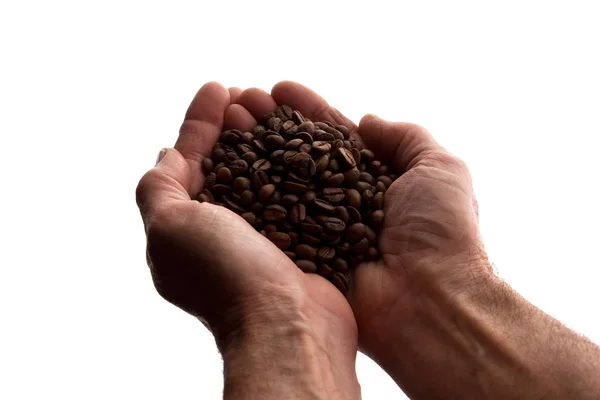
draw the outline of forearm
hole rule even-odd
[[[238,331],[222,350],[224,362],[224,399],[310,399],[360,399],[360,388],[356,379],[355,366],[356,346],[348,345],[342,340],[336,341],[336,332],[319,332],[319,328],[300,318],[293,318],[294,322],[286,322],[281,318],[273,316],[246,325]]]
[[[529,303],[504,283],[490,274],[482,273],[469,284],[476,284],[472,290],[449,291],[439,287],[421,295],[423,299],[413,313],[408,326],[396,329],[387,346],[391,350],[381,351],[374,357],[402,387],[408,388],[412,398],[503,399],[593,399],[600,398],[600,351],[597,346],[573,332]],[[417,364],[406,365],[402,359],[417,360]]]

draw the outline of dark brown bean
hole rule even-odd
[[[353,189],[348,189],[345,194],[345,199],[348,206],[354,207],[357,209],[359,209],[361,205],[361,196],[359,192],[357,190]]]
[[[291,240],[291,247],[294,248],[298,245],[300,239],[298,233],[294,232],[296,231],[292,231],[287,233]]]
[[[229,184],[233,182],[233,177],[232,173],[230,169],[226,167],[221,167],[217,172],[217,182],[224,184]]]
[[[366,259],[372,261],[376,260],[378,257],[378,252],[377,248],[373,247],[369,247],[366,254]]]
[[[267,171],[271,168],[271,164],[269,160],[265,159],[258,159],[252,166],[253,170],[256,171]]]
[[[344,257],[348,255],[351,247],[349,243],[347,242],[343,242],[336,247],[336,254],[341,257]]]
[[[296,150],[299,146],[303,144],[305,142],[300,138],[295,138],[286,143],[285,148],[287,150]]]
[[[296,139],[301,139],[304,143],[311,144],[312,146],[313,140],[314,142],[313,136],[309,133],[302,131],[300,132],[299,132],[293,137]]]
[[[270,183],[270,179],[268,175],[265,171],[261,170],[257,171],[252,174],[252,182],[254,186],[255,189],[259,189],[263,186]]]
[[[377,160],[373,160],[375,161],[372,161],[369,167],[369,172],[370,172],[375,175],[378,175],[380,166],[381,166],[381,162]]]
[[[208,202],[210,202],[210,198],[205,194],[203,193],[199,193],[196,199],[198,201],[201,203]]]
[[[272,183],[277,186],[281,184],[282,180],[281,176],[277,175],[273,175],[270,177],[271,183]]]
[[[367,231],[365,225],[361,223],[354,223],[348,227],[348,228],[345,232],[345,238],[349,243],[353,243],[357,242],[363,238],[367,237]]]
[[[249,211],[250,211],[258,215],[262,213],[265,207],[263,203],[257,202],[250,206]]]
[[[284,161],[284,157],[285,151],[280,149],[281,150],[276,150],[271,153],[270,158],[272,163],[277,164],[282,164]]]
[[[376,185],[376,191],[378,192],[385,193],[387,190],[386,186],[383,182],[379,181],[378,181]]]
[[[330,217],[324,225],[324,228],[331,232],[343,232],[346,226],[344,222],[343,221],[339,219],[334,217]]]
[[[300,238],[301,236],[301,240],[306,243],[313,246],[319,246],[320,244],[320,240],[319,238],[309,234],[305,232],[302,232]]]
[[[214,164],[211,158],[205,157],[202,162],[202,165],[206,173],[212,172],[214,167]]]
[[[318,249],[317,253],[317,257],[323,262],[327,262],[332,261],[335,256],[335,251],[333,248],[329,247],[322,247]]]
[[[322,172],[328,167],[330,159],[330,155],[328,154],[324,154],[317,159],[315,163],[316,165],[316,172],[320,173]]]
[[[346,208],[342,206],[339,206],[335,208],[334,213],[333,215],[341,220],[347,225],[350,220],[350,216]]]
[[[294,158],[298,153],[298,152],[293,150],[289,150],[285,152],[283,158],[284,163],[289,164],[291,164],[292,163]]]
[[[298,111],[293,111],[291,118],[291,120],[295,123],[299,125],[303,123],[305,120],[304,116]]]
[[[240,137],[243,143],[247,145],[250,144],[253,139],[254,139],[254,135],[250,132],[245,132],[241,134]]]
[[[227,130],[227,131],[222,132],[220,139],[223,143],[233,146],[237,145],[240,141],[241,137],[240,139],[241,132],[238,134],[236,133],[240,131]]]
[[[236,193],[241,193],[247,190],[251,190],[251,181],[246,177],[241,177],[241,176],[234,179],[232,187],[233,187],[233,191]]]
[[[306,216],[306,209],[305,205],[300,203],[295,203],[290,210],[289,215],[290,221],[297,224],[302,222],[305,220]],[[291,195],[286,195],[289,196]],[[297,200],[297,195],[296,198]]]
[[[312,260],[316,257],[317,251],[314,247],[304,244],[300,244],[296,246],[295,251],[299,259]]]
[[[382,165],[379,169],[379,175],[388,175],[389,173],[389,167],[385,165]]]
[[[328,215],[324,214],[315,214],[317,215],[313,215],[313,217],[316,223],[322,226],[326,223],[329,217]]]
[[[268,204],[279,204],[281,200],[281,194],[279,191],[275,191],[270,197],[267,201]]]
[[[382,226],[384,218],[384,214],[383,210],[377,210],[372,213],[370,217],[370,222],[371,226],[375,229],[379,229]]]
[[[337,152],[338,158],[342,164],[343,163],[347,168],[352,168],[356,166],[356,162],[351,152],[347,149],[343,147],[337,150]]]
[[[332,276],[335,272],[328,264],[324,263],[319,263],[318,270],[318,274],[324,277],[324,278],[328,278]]]
[[[359,191],[358,192],[362,194],[365,190],[370,190],[372,187],[372,185],[371,185],[366,182],[359,181],[355,186],[355,189]]]
[[[263,143],[261,141],[257,140],[253,140],[252,143],[251,143],[256,152],[260,154],[264,154],[267,150]]]
[[[349,130],[346,126],[342,125],[338,125],[334,127],[343,134],[344,138],[344,139],[348,139],[350,135],[350,131]]]
[[[321,141],[314,141],[312,145],[312,149],[318,154],[324,154],[328,153],[331,149],[331,144],[327,142]]]
[[[344,294],[348,291],[349,287],[349,279],[346,274],[344,274],[336,272],[335,274],[331,276],[331,282],[338,290]]]
[[[335,204],[339,203],[343,201],[345,197],[344,190],[340,188],[326,188],[322,190],[323,199],[333,204]],[[331,182],[331,177],[330,180]]]
[[[307,143],[303,143],[298,149],[300,152],[305,153],[310,153],[311,149],[312,149],[312,145]]]
[[[305,184],[298,183],[291,181],[284,181],[283,184],[284,189],[292,193],[301,193],[306,192],[307,188]]]
[[[316,197],[316,193],[312,190],[309,190],[302,195],[301,200],[304,204],[311,204],[315,201]]]
[[[210,172],[205,178],[204,182],[204,186],[205,188],[210,190],[214,185],[216,183],[216,179],[217,179],[216,175],[214,172]]]
[[[241,217],[248,223],[253,226],[255,226],[254,225],[256,221],[256,216],[255,214],[250,212],[246,212],[246,213],[241,214]]]
[[[361,156],[359,150],[355,148],[352,148],[351,151],[351,153],[355,161],[356,165],[359,165],[361,162]]]
[[[224,203],[227,208],[239,214],[243,213],[246,211],[244,209],[229,197],[227,195],[223,195],[221,198],[222,202]]]
[[[213,150],[213,152],[211,156],[212,160],[217,163],[222,161],[223,159],[224,161],[225,154],[225,150],[216,148],[218,149]]]
[[[373,198],[372,203],[375,208],[379,210],[383,209],[384,199],[384,193],[380,192],[379,192],[375,194]]]
[[[287,215],[287,210],[283,207],[279,205],[267,205],[263,213],[263,218],[267,221],[279,222],[285,219]]]
[[[253,152],[253,147],[248,144],[242,143],[237,145],[237,149],[238,153],[243,155],[244,154],[249,152]]]
[[[377,181],[382,182],[386,187],[387,189],[392,183],[392,179],[388,176],[384,175],[377,177]]]
[[[298,125],[298,131],[301,132],[306,132],[312,135],[314,133],[315,129],[315,125],[310,121],[304,121]]]
[[[345,187],[353,187],[359,180],[360,173],[359,169],[355,167],[351,169],[344,172],[344,179],[345,177],[343,184]]]
[[[261,138],[265,131],[265,127],[261,125],[257,125],[253,127],[252,132],[253,134],[259,138]]]
[[[329,178],[327,182],[328,186],[333,187],[340,187],[342,184],[345,178],[343,174],[342,173],[338,173],[333,175]]]
[[[350,216],[350,220],[353,222],[358,223],[356,222],[361,222],[362,218],[361,213],[355,208],[351,206],[349,206],[348,205],[347,210]]]
[[[329,162],[328,169],[329,170],[333,172],[336,172],[340,170],[339,164],[337,160],[332,158]]]
[[[324,200],[320,199],[316,199],[313,203],[314,204],[316,209],[323,212],[328,213],[330,213],[334,211],[335,207],[330,203]]]
[[[371,151],[367,149],[362,149],[364,150],[360,150],[361,158],[362,161],[367,164],[371,162],[374,158],[374,153]]]
[[[242,155],[242,159],[249,165],[253,165],[258,159],[258,155],[254,152],[247,152]]]
[[[287,250],[291,244],[291,240],[289,236],[285,233],[281,232],[274,232],[270,234],[268,234],[267,238],[276,245],[279,249],[283,250]]]
[[[214,185],[211,190],[212,194],[217,198],[223,195],[225,195],[231,192],[231,186],[219,183]]]
[[[268,184],[261,187],[258,192],[258,197],[259,201],[264,202],[266,202],[276,190],[275,186],[272,184]]]
[[[376,244],[377,238],[377,236],[375,232],[371,227],[367,226],[365,226],[367,232],[366,237],[368,239],[369,245],[373,245]]]
[[[363,205],[369,207],[371,204],[374,196],[371,190],[365,190],[361,195],[361,200]]]
[[[346,261],[342,258],[339,257],[335,258],[332,264],[334,270],[338,272],[344,273],[349,271],[348,265]]]
[[[289,206],[294,204],[298,202],[299,200],[298,196],[294,194],[287,194],[281,197],[281,204],[285,206]]]
[[[229,164],[229,168],[234,176],[236,176],[240,175],[244,173],[248,170],[248,166],[247,162],[242,159],[238,159],[233,161]]]
[[[253,204],[255,200],[255,196],[253,192],[250,190],[246,190],[244,191],[243,191],[240,197],[240,203],[245,206],[248,207]]]
[[[272,234],[272,233],[277,232],[277,226],[274,224],[269,223],[264,225],[264,229],[267,234],[267,235]]]
[[[314,140],[321,141],[331,141],[335,140],[335,139],[334,135],[328,132],[319,129],[314,132]]]
[[[321,235],[323,232],[323,228],[322,226],[315,223],[303,222],[300,225],[300,229],[304,232],[308,234],[312,235],[316,237]]]
[[[351,252],[356,255],[360,255],[366,252],[367,251],[369,246],[368,241],[365,237],[354,244],[351,248]]]
[[[319,177],[321,181],[327,181],[332,175],[333,177],[333,172],[329,171],[325,171],[321,173],[320,177]]]
[[[297,260],[296,259],[296,254],[294,252],[288,251],[284,251],[284,254],[293,261]]]
[[[272,130],[276,132],[279,132],[283,124],[283,122],[280,118],[276,117],[271,117],[267,122],[267,124],[270,130]]]
[[[335,151],[344,146],[344,141],[340,139],[337,139],[333,141],[331,153],[335,153]]]
[[[298,260],[297,259],[296,264],[303,272],[308,273],[316,273],[317,271],[317,267],[315,263],[311,261],[305,260]]]
[[[281,135],[277,134],[275,135],[271,135],[265,138],[264,139],[265,145],[269,148],[273,150],[278,149],[282,149],[286,143],[286,141]]]
[[[365,182],[369,183],[371,185],[375,185],[376,182],[374,177],[370,174],[367,172],[361,172],[360,175],[359,180]]]
[[[233,151],[228,151],[225,155],[224,162],[228,165],[234,161],[240,159],[239,155],[235,151],[231,150]]]

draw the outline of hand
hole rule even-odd
[[[322,381],[330,380],[334,389],[345,398],[356,396],[358,388],[354,370],[357,342],[357,330],[352,312],[345,298],[327,281],[315,275],[306,275],[273,244],[257,232],[240,217],[222,207],[194,200],[204,184],[201,161],[209,155],[222,130],[235,128],[244,131],[250,130],[258,117],[275,109],[277,103],[270,95],[262,91],[251,89],[242,93],[239,89],[226,89],[217,83],[208,83],[201,88],[188,110],[174,149],[162,151],[156,166],[143,176],[137,188],[137,201],[143,218],[147,236],[147,259],[157,291],[167,300],[203,321],[213,333],[227,365],[229,348],[238,348],[236,353],[250,342],[261,347],[261,354],[269,354],[275,358],[263,364],[283,364],[292,371],[306,367],[311,362],[327,360],[331,376],[323,371]],[[305,346],[312,350],[295,352],[286,361],[286,353]],[[244,359],[261,360],[254,351]],[[298,374],[320,373],[309,367]],[[280,342],[289,336],[290,342]],[[321,364],[318,368],[329,370]]]

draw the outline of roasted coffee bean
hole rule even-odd
[[[316,172],[319,173],[323,172],[328,166],[329,164],[330,158],[329,154],[324,154],[317,159],[315,163],[316,168]]]
[[[348,139],[350,135],[350,133],[347,127],[343,125],[338,125],[334,127],[343,134],[344,138],[344,139]]]
[[[242,159],[238,159],[233,161],[229,164],[229,168],[231,172],[235,177],[244,173],[248,170],[248,164]]]
[[[295,247],[295,251],[297,255],[298,258],[308,260],[312,260],[316,257],[317,251],[315,248],[309,245],[304,244],[300,244]]]
[[[219,170],[219,169],[224,167],[226,166],[225,162],[220,162],[215,165],[214,170],[215,172]]]
[[[293,121],[289,120],[285,122],[284,123],[282,126],[282,130],[286,136],[289,135],[290,135],[290,131],[295,127],[295,123]]]
[[[240,142],[241,138],[240,139],[241,132],[238,134],[239,131],[227,130],[229,131],[225,131],[221,134],[220,141],[231,146],[235,146]]]
[[[374,196],[371,190],[365,190],[361,195],[361,201],[364,207],[365,206],[370,206],[372,202]]]
[[[351,169],[344,172],[344,179],[343,186],[350,188],[354,186],[359,181],[360,173],[359,169],[355,167]]]
[[[359,181],[355,186],[355,189],[359,191],[358,192],[362,194],[365,190],[370,190],[372,187],[372,185],[371,185],[366,182]]]
[[[379,229],[382,225],[384,218],[384,212],[381,210],[377,210],[372,213],[370,217],[370,222],[371,226],[375,229]]]
[[[359,151],[364,149],[364,147],[361,141],[354,139],[350,139],[351,142],[353,147],[357,148]]]
[[[284,181],[283,184],[284,189],[292,193],[297,193],[297,194],[305,192],[307,189],[306,185],[299,183],[298,183],[291,181]]]
[[[241,214],[241,217],[248,223],[253,226],[255,226],[254,225],[256,221],[256,216],[255,214],[250,212],[246,212],[246,213]]]
[[[281,200],[281,193],[277,191],[274,191],[272,194],[266,201],[269,204],[279,204]]]
[[[343,189],[339,188],[326,188],[322,190],[323,199],[333,204],[339,203],[343,201],[345,197],[345,195]],[[331,182],[332,178],[334,177],[330,178],[328,182]]]
[[[298,111],[293,111],[291,118],[291,120],[295,123],[299,125],[303,123],[305,120],[304,116]]]
[[[224,184],[229,184],[233,182],[233,177],[232,173],[230,169],[226,167],[221,167],[217,172],[217,182]]]
[[[282,120],[280,118],[274,117],[272,117],[267,121],[267,125],[270,130],[277,132],[279,132],[283,124]]]
[[[339,206],[335,208],[333,215],[341,220],[347,225],[350,220],[350,216],[346,208],[342,206]]]
[[[326,263],[332,260],[335,256],[335,251],[333,248],[329,247],[320,247],[317,252],[317,256],[321,261]]]
[[[252,182],[255,189],[258,190],[263,186],[270,183],[270,179],[268,175],[265,171],[261,170],[257,171],[252,174]]]
[[[315,263],[311,261],[305,260],[298,260],[297,259],[296,264],[303,272],[308,273],[316,273],[317,271],[317,267]]]
[[[311,135],[314,133],[315,129],[315,125],[310,121],[304,121],[298,125],[298,131],[301,132],[306,132],[310,134]]]
[[[323,232],[323,228],[320,224],[306,222],[302,222],[300,225],[300,229],[304,232],[308,234],[312,235],[316,237],[320,236]]]
[[[382,165],[379,169],[379,175],[387,175],[389,174],[389,170],[388,166],[384,165]]]
[[[265,159],[258,159],[252,166],[253,170],[256,171],[267,171],[271,168],[271,164],[269,160]]]
[[[215,201],[215,198],[212,192],[207,189],[205,189],[200,193],[206,195],[208,198],[209,202],[211,202],[211,203]]]
[[[297,229],[296,228],[296,227],[288,221],[286,219],[279,224],[279,230],[283,232],[289,233]]]
[[[301,200],[304,204],[311,204],[315,201],[316,197],[316,193],[312,190],[309,190],[302,195]]]
[[[348,262],[350,269],[355,268],[361,264],[364,260],[364,255],[352,255],[348,257]]]
[[[392,179],[388,176],[384,175],[377,177],[377,181],[382,182],[386,187],[387,189],[392,183]]]
[[[371,151],[367,149],[362,149],[364,150],[360,150],[361,160],[365,163],[367,164],[371,162],[374,158],[374,153]]]
[[[253,140],[252,143],[251,143],[256,152],[260,154],[263,154],[267,152],[267,150],[265,146],[261,141],[257,140]]]
[[[272,168],[272,172],[279,174],[281,174],[285,172],[285,167],[282,165],[273,165]]]
[[[365,225],[361,223],[354,223],[348,227],[348,228],[345,232],[345,238],[349,243],[353,243],[357,242],[363,238],[367,237],[367,231]],[[368,241],[367,244],[368,246]]]
[[[283,207],[279,205],[268,205],[263,212],[263,218],[267,221],[277,222],[281,221],[285,219],[287,215],[287,210]]]
[[[255,152],[251,151],[252,152],[247,152],[242,155],[242,159],[249,165],[253,165],[258,159],[258,155]]]
[[[243,208],[230,198],[227,195],[223,195],[221,198],[223,203],[225,204],[227,208],[239,214],[246,212]]]
[[[290,247],[291,241],[290,237],[285,233],[281,232],[274,232],[267,235],[267,238],[276,245],[279,249],[283,250],[287,250]]]
[[[286,143],[286,141],[281,135],[277,134],[275,135],[271,135],[265,138],[264,141],[266,146],[272,150],[278,149],[282,149]]]
[[[385,193],[387,190],[386,186],[383,182],[379,181],[376,184],[376,191],[378,192]]]
[[[231,192],[231,186],[224,184],[222,184],[218,183],[220,184],[215,184],[211,190],[212,194],[217,198],[223,195],[225,195]]]
[[[336,273],[332,275],[330,279],[332,284],[341,292],[344,294],[348,291],[349,287],[349,279],[346,274],[341,274],[343,273],[336,272]]]
[[[214,149],[212,154],[211,157],[213,161],[213,162],[217,163],[222,161],[224,159],[225,155],[225,150],[221,149]]]
[[[343,232],[346,226],[344,222],[343,221],[339,219],[334,217],[330,217],[324,225],[324,228],[329,231],[338,233]]]
[[[347,242],[343,242],[336,247],[336,254],[341,257],[345,257],[349,254],[351,245]]]
[[[274,185],[270,183],[269,184],[262,187],[260,189],[258,192],[258,201],[260,201],[264,202],[268,200],[275,191],[275,185]]]
[[[235,178],[233,182],[233,191],[236,193],[241,193],[247,190],[251,190],[251,182],[248,178],[239,176],[241,177],[239,177]]]
[[[333,212],[335,208],[332,204],[324,200],[320,199],[316,199],[313,203],[316,209],[322,212],[329,213]]]
[[[265,131],[265,127],[261,125],[257,125],[253,127],[252,132],[254,135],[260,139]]]
[[[380,166],[381,166],[381,162],[377,160],[373,160],[375,161],[372,161],[369,167],[369,172],[375,175],[378,175]]]
[[[277,175],[272,175],[270,178],[272,183],[276,186],[281,184],[282,180],[281,176]]]
[[[351,152],[353,148],[352,145],[352,143],[348,140],[344,140],[343,145],[343,147],[347,149],[347,150]]]
[[[335,258],[332,264],[331,264],[334,270],[338,272],[344,273],[349,271],[348,265],[346,261],[342,258],[338,257],[336,258]]]
[[[319,177],[321,181],[328,181],[328,180],[332,175],[333,177],[333,172],[329,171],[325,171],[321,173],[320,177]]]
[[[299,201],[299,197],[297,195],[293,194],[287,194],[281,197],[281,204],[285,206],[290,206],[298,202]]]
[[[310,245],[315,246],[319,246],[320,244],[320,240],[319,238],[309,234],[305,232],[302,232],[300,237],[302,241]]]
[[[296,259],[296,254],[294,252],[288,251],[284,251],[284,254],[293,261],[297,260]]]
[[[332,158],[329,162],[328,169],[329,170],[335,173],[336,172],[340,170],[339,164],[337,160]]]
[[[368,241],[365,237],[351,246],[351,252],[356,255],[360,255],[366,252],[367,251],[369,246]]]
[[[291,119],[294,111],[292,108],[286,105],[282,105],[276,109],[276,114],[279,118],[283,120],[284,119],[286,120]]]
[[[259,202],[256,202],[250,206],[249,211],[250,211],[258,215],[262,213],[264,209],[264,204]]]
[[[345,199],[348,206],[354,207],[357,209],[359,209],[361,205],[361,195],[357,190],[353,189],[348,189],[345,194]]]
[[[373,261],[377,259],[378,257],[378,250],[374,247],[369,247],[365,256],[367,260]]]
[[[201,203],[206,202],[210,202],[210,199],[206,194],[202,193],[201,193],[197,196],[196,200],[200,202]]]
[[[324,277],[324,278],[328,278],[332,276],[335,272],[328,264],[324,263],[319,263],[318,268],[318,274]]]
[[[374,207],[378,210],[379,210],[383,209],[384,197],[384,193],[380,192],[377,192],[373,197],[372,203]],[[365,191],[363,194],[366,193]]]
[[[322,226],[326,223],[329,217],[328,215],[324,214],[315,214],[317,215],[313,215],[315,222],[316,223]]]
[[[314,141],[312,145],[312,149],[316,152],[315,153],[321,154],[325,154],[328,153],[331,149],[331,144],[327,142],[321,141]]]
[[[291,222],[298,224],[304,221],[306,217],[306,208],[304,204],[298,203],[296,202],[292,207],[290,210],[289,214],[289,218]],[[298,197],[294,195],[285,195],[288,196],[294,196],[297,202]]]
[[[224,161],[226,165],[230,165],[233,161],[240,159],[239,155],[234,151],[228,151],[225,155]]]
[[[374,230],[370,227],[366,225],[365,224],[366,232],[366,238],[368,239],[369,245],[373,245],[376,244],[377,239],[377,235]]]
[[[332,131],[328,132],[331,133],[333,135],[336,140],[343,140],[344,138],[344,137],[343,133],[338,130],[334,128],[333,127]]]
[[[344,141],[340,139],[337,139],[333,141],[331,152],[334,153],[340,148],[344,146]]]
[[[213,160],[207,157],[203,159],[202,164],[203,167],[205,172],[208,173],[213,171],[214,165]]]
[[[310,152],[312,149],[312,145],[308,143],[304,143],[298,148],[299,152],[304,153],[310,153]]]
[[[241,194],[240,199],[240,203],[245,206],[247,207],[251,206],[254,202],[255,201],[255,197],[254,193],[250,190],[246,190]]]
[[[370,184],[371,185],[375,185],[376,182],[374,177],[370,174],[367,172],[361,172],[359,178],[360,181],[366,182]]]
[[[295,182],[300,183],[307,185],[310,183],[310,179],[301,177],[300,175],[294,172],[292,172],[287,175],[288,179]]]
[[[293,139],[286,143],[285,148],[287,150],[296,150],[299,146],[303,144],[305,142],[300,138],[297,137]]]
[[[292,150],[288,150],[287,152],[286,150],[283,156],[283,160],[285,164],[292,164],[294,157],[299,153],[296,151]]]
[[[332,134],[319,129],[314,132],[314,140],[321,141],[331,141],[335,140],[335,138]]]
[[[319,129],[323,129],[324,130],[332,128],[333,126],[332,124],[324,121],[317,121],[319,122],[314,122],[315,127]]]
[[[353,222],[358,223],[356,222],[361,222],[362,218],[361,214],[358,210],[358,209],[348,205],[347,210],[350,216],[350,220]]]
[[[314,140],[312,135],[310,133],[301,131],[303,132],[299,132],[293,137],[296,139],[301,139],[304,143],[311,144],[312,146],[313,140]]]
[[[210,172],[205,178],[204,185],[205,188],[209,190],[212,189],[212,188],[216,182],[216,180],[217,178],[215,173],[214,172]]]
[[[299,175],[305,178],[310,178],[310,177],[315,175],[316,171],[316,165],[313,159],[312,158],[308,158],[308,159],[302,161],[302,162],[294,164],[294,167],[297,168],[298,172]],[[305,153],[298,153],[301,154],[307,154]]]
[[[237,145],[237,149],[238,153],[243,155],[244,154],[249,152],[253,152],[253,147],[248,144],[242,143]]]
[[[288,236],[289,236],[291,240],[291,244],[290,247],[293,248],[294,248],[299,244],[300,238],[298,233],[294,231],[290,231],[289,233],[288,231]]]
[[[271,234],[275,232],[277,232],[277,226],[274,224],[265,224],[264,227],[265,232],[267,232],[267,235]]]
[[[356,162],[350,151],[344,147],[343,147],[337,150],[338,159],[341,160],[339,161],[349,168],[352,168],[356,166]]]
[[[283,150],[274,150],[270,155],[271,162],[277,164],[282,164],[284,161],[284,155],[285,151]]]
[[[340,187],[342,184],[345,178],[343,174],[342,173],[339,173],[332,175],[327,181],[328,186],[333,187]]]
[[[354,148],[352,148],[351,151],[353,157],[355,161],[356,165],[360,165],[361,161],[361,157],[360,152],[358,149]]]
[[[250,144],[254,137],[254,135],[250,132],[243,132],[240,136],[242,142],[247,145]]]

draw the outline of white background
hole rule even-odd
[[[134,198],[135,185],[162,147],[172,145],[188,104],[199,87],[209,79],[244,88],[256,86],[267,90],[280,79],[293,79],[313,88],[355,122],[368,111],[389,119],[416,122],[428,128],[442,144],[466,160],[471,168],[480,206],[483,235],[497,272],[533,303],[595,341],[600,343],[598,229],[600,218],[598,139],[600,132],[600,23],[592,2],[435,2],[355,2],[245,2],[193,1],[12,1],[0,3],[1,266],[0,285],[0,399],[218,399],[222,389],[221,362],[210,335],[201,324],[161,299],[154,291],[145,263],[143,231]],[[402,397],[390,378],[362,355],[356,362],[365,400]]]

